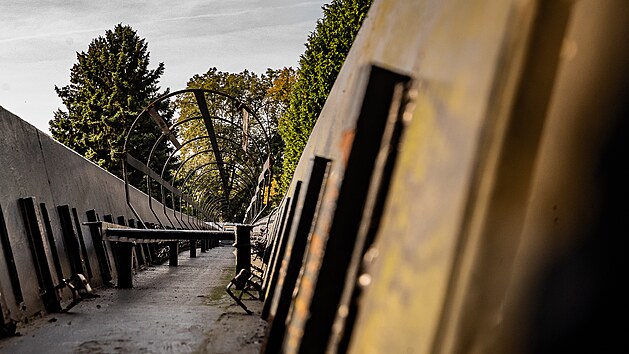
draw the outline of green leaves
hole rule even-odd
[[[279,121],[279,132],[285,143],[283,166],[283,172],[280,189],[283,194],[291,181],[293,174],[306,143],[346,57],[365,16],[371,4],[371,0],[333,0],[328,4],[323,6],[323,17],[318,21],[314,32],[309,35],[306,50],[300,59],[300,66],[297,72],[298,79],[289,97],[289,107]]]
[[[70,70],[70,84],[62,87],[55,86],[55,90],[68,111],[57,110],[49,123],[52,136],[62,143],[116,175],[122,177],[120,158],[127,130],[140,111],[160,95],[158,84],[159,80],[164,71],[164,63],[159,63],[155,69],[148,69],[149,61],[148,45],[130,26],[119,24],[112,30],[107,30],[104,35],[93,39],[86,52],[77,53],[77,61]],[[147,157],[153,143],[161,134],[159,128],[148,125],[141,128],[145,130],[141,139],[135,139],[130,143],[136,157]],[[172,120],[173,110],[163,106],[160,114],[168,121]],[[162,146],[155,154],[161,159],[165,159],[170,152],[167,146]],[[143,188],[142,175],[133,175],[131,179],[132,184]]]
[[[259,121],[252,116],[243,112],[243,108],[234,101],[218,94],[206,93],[207,108],[212,119],[225,167],[230,177],[230,207],[235,218],[239,219],[243,216],[251,197],[249,192],[238,187],[247,184],[255,186],[261,168],[269,153],[280,159],[274,166],[274,177],[278,178],[281,174],[283,142],[277,133],[278,119],[288,108],[288,96],[296,80],[295,70],[291,68],[284,68],[280,70],[269,69],[263,74],[258,74],[245,70],[239,73],[223,72],[214,67],[203,74],[196,74],[188,81],[187,88],[199,88],[216,91],[229,95],[250,108]],[[182,123],[183,121],[200,116],[195,95],[190,94],[178,96],[174,102],[174,107],[179,113],[179,134],[183,141],[193,141],[183,145],[181,152],[182,167],[177,176],[196,175],[187,182],[191,190],[204,190],[207,194],[205,198],[220,199],[222,188],[210,139],[194,139],[208,135],[203,120],[195,119]],[[249,132],[245,137],[243,130]],[[276,200],[282,198],[278,193]]]

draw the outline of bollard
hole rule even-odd
[[[134,242],[118,242],[116,246],[117,266],[117,275],[118,279],[117,282],[118,288],[133,288],[133,256]]]
[[[152,254],[151,251],[150,247],[148,243],[143,243],[141,246],[143,250],[145,255],[145,259],[147,264],[153,264]]]
[[[169,266],[177,266],[178,264],[178,260],[179,246],[178,241],[170,241],[167,243],[169,247]]]
[[[196,247],[197,249],[197,241],[195,240],[190,240],[190,258],[196,258],[197,256]]]
[[[236,249],[236,275],[243,269],[247,271],[247,272],[251,272],[251,250],[250,237],[252,229],[252,226],[248,225],[241,225],[236,227],[236,241],[235,245]]]

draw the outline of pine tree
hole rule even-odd
[[[156,69],[149,69],[149,58],[148,45],[130,26],[119,24],[112,30],[107,30],[104,35],[92,40],[86,52],[77,53],[77,62],[72,67],[70,73],[70,85],[60,87],[55,86],[55,90],[68,111],[57,110],[49,123],[52,136],[56,139],[115,175],[122,177],[122,164],[120,160],[127,131],[139,113],[152,101],[164,93],[160,93],[159,80],[164,71],[164,63],[159,63]],[[143,160],[147,158],[154,142],[161,134],[161,130],[149,120],[142,119],[129,144],[133,149],[134,156]],[[156,165],[163,163],[170,152],[166,144],[162,144],[155,153]],[[160,113],[169,123],[174,112],[165,104],[160,107]],[[143,189],[142,176],[136,173],[131,180],[133,184]]]

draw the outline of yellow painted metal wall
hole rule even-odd
[[[602,190],[608,177],[598,177],[600,160],[618,153],[604,150],[619,123],[629,74],[629,2],[585,0],[375,0],[313,131],[292,183],[307,180],[309,161],[315,154],[332,160],[329,176],[310,238],[309,251],[301,270],[309,276],[300,280],[293,299],[292,316],[288,318],[284,350],[310,352],[299,346],[310,305],[318,299],[310,297],[327,243],[371,65],[377,65],[411,77],[413,98],[403,114],[405,129],[375,243],[367,253],[361,273],[337,286],[346,287],[356,281],[364,289],[358,303],[358,316],[352,329],[343,327],[348,308],[338,307],[328,352],[339,352],[341,337],[351,337],[348,350],[353,353],[511,353],[535,351],[548,333],[534,326],[543,306],[537,301],[549,270],[580,244],[608,207]],[[583,292],[595,291],[585,283]]]

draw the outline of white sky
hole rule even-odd
[[[110,0],[0,0],[0,105],[48,134],[48,122],[57,108],[65,108],[53,89],[55,85],[60,87],[68,84],[70,67],[76,62],[76,52],[86,51],[91,40],[120,23],[131,25],[147,42],[151,60],[149,68],[154,69],[160,61],[165,63],[165,72],[160,81],[162,89],[168,87],[172,90],[183,89],[191,75],[204,73],[213,66],[222,71],[239,72],[246,69],[260,74],[268,68],[296,67],[309,33],[313,31],[317,20],[322,16],[321,6],[330,0]]]

